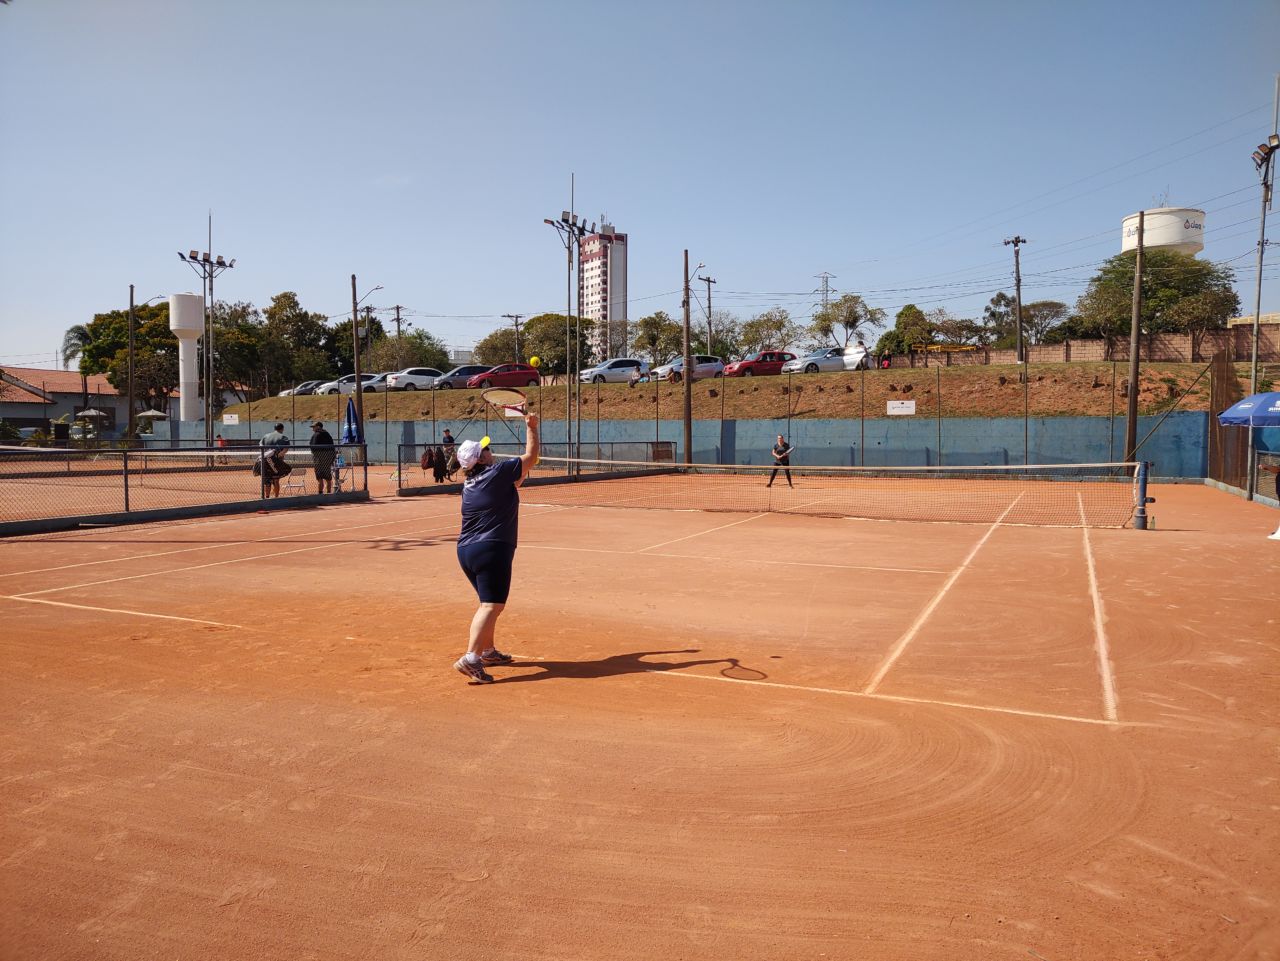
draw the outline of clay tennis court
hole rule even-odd
[[[6,958],[893,959],[1280,958],[1277,821],[1280,613],[1273,511],[1200,486],[1155,486],[1157,531],[1028,527],[993,521],[953,524],[762,514],[565,507],[526,489],[514,589],[498,640],[521,659],[489,687],[471,687],[453,670],[475,602],[454,557],[458,497],[380,498],[365,504],[10,539],[0,543],[5,669],[0,711],[0,800],[6,821],[0,955]]]

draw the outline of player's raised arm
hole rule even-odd
[[[521,466],[521,477],[517,485],[523,482],[539,459],[540,450],[539,419],[537,413],[529,412],[525,414],[526,432],[526,445],[525,452],[520,456]]]

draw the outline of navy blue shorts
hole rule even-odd
[[[482,603],[506,603],[510,592],[515,545],[496,541],[481,541],[456,548],[460,565]]]

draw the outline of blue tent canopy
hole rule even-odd
[[[1280,392],[1270,392],[1252,395],[1243,399],[1218,415],[1219,423],[1223,426],[1268,427],[1280,427]]]

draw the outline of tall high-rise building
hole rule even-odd
[[[583,316],[596,322],[589,341],[594,357],[599,360],[624,354],[627,348],[627,235],[617,232],[611,224],[602,223],[598,231],[582,238],[579,271],[579,281]]]

